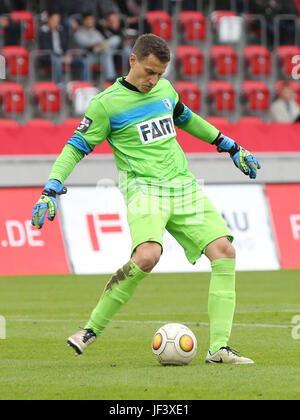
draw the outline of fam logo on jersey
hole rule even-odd
[[[80,123],[79,127],[77,128],[77,132],[78,131],[84,134],[84,132],[85,134],[92,123],[93,122],[92,119],[91,119],[86,116],[85,115]]]
[[[161,140],[176,135],[176,133],[173,121],[173,115],[166,115],[166,116],[153,119],[144,122],[136,125],[139,133],[140,139],[143,144],[147,144]]]

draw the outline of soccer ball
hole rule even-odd
[[[168,323],[159,328],[154,335],[152,342],[152,351],[155,356],[162,365],[186,365],[195,357],[197,349],[197,341],[195,336],[191,330],[183,324],[175,323]]]

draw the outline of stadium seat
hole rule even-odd
[[[229,46],[220,46],[216,45],[216,46],[211,47],[210,53],[211,57],[211,61],[213,65],[213,72],[215,76],[234,76],[237,72],[237,68],[238,58],[237,54],[233,48]]]
[[[112,85],[114,82],[113,82],[107,81],[109,82],[105,82],[103,85],[102,90],[103,91]]]
[[[224,10],[217,10],[213,12],[211,16],[212,20],[216,27],[217,26],[218,26],[220,22],[221,18],[226,17],[236,17],[237,15],[234,11]]]
[[[226,124],[230,124],[230,122],[226,117],[216,116],[209,117],[211,116],[205,118],[205,120],[216,127],[218,127],[218,125],[222,124],[222,125]]]
[[[177,62],[178,62],[180,71],[182,76],[190,76],[195,75],[200,76],[203,72],[203,55],[199,48],[195,46],[189,45],[185,45],[183,46],[178,46],[175,51]]]
[[[82,116],[87,108],[90,101],[99,91],[91,82],[85,81],[72,81],[67,84],[67,89],[69,100],[72,102],[73,114],[77,116]]]
[[[72,81],[67,84],[67,89],[68,95],[70,99],[73,99],[75,95],[77,89],[82,88],[89,88],[94,87],[93,83],[86,81]]]
[[[30,120],[26,123],[27,128],[28,127],[34,127],[47,128],[52,127],[54,126],[53,122],[47,119],[38,118],[34,118]]]
[[[200,41],[206,39],[206,20],[205,16],[201,13],[197,11],[182,11],[179,16],[179,21],[182,30],[183,28],[184,36],[186,41],[193,41],[195,40]]]
[[[165,11],[148,11],[146,14],[146,18],[152,30],[152,33],[158,36],[159,36],[167,41],[171,40],[172,36],[172,19],[170,15]]]
[[[22,39],[27,41],[31,41],[34,40],[35,36],[35,32],[34,17],[32,13],[28,11],[23,11],[17,10],[10,13],[12,21],[19,22],[23,23],[24,29],[24,30],[22,34]]]
[[[299,105],[300,107],[300,84],[295,81],[290,81],[288,82],[293,89],[295,94],[295,99],[296,101]],[[281,80],[282,81],[277,81],[275,85],[275,91],[276,95],[277,95],[280,88],[281,88],[282,84],[286,82]]]
[[[242,36],[243,26],[242,21],[243,23],[243,17],[239,16],[233,11],[221,10],[217,10],[212,13],[211,16],[214,31],[217,36],[218,42],[223,43],[236,43],[240,42]]]
[[[268,111],[270,103],[270,94],[269,90],[267,86],[264,82],[260,81],[255,81],[251,80],[249,81],[244,81],[242,84],[242,93],[243,97],[246,101],[247,107],[249,112],[262,111]]]
[[[292,58],[297,55],[300,55],[300,48],[296,46],[292,45],[286,45],[282,46],[279,46],[276,51],[280,66],[282,73],[283,76],[287,77],[291,77],[293,68],[295,67],[295,63],[292,62]]]
[[[80,118],[68,118],[63,121],[61,125],[61,126],[64,130],[68,130],[70,136],[72,136],[74,132],[79,126],[82,119],[82,117]]]
[[[200,111],[201,107],[201,90],[199,86],[194,82],[190,81],[178,81],[174,83],[174,87],[180,97],[180,100],[189,108],[193,111],[195,112]]]
[[[25,112],[25,92],[23,87],[21,84],[12,82],[2,82],[0,85],[0,98],[2,105],[2,109],[5,114],[19,114]]]
[[[0,128],[16,128],[18,127],[18,123],[13,119],[5,118],[0,118]]]
[[[33,86],[33,92],[34,98],[38,104],[39,110],[42,114],[55,113],[60,112],[61,108],[61,94],[60,90],[56,84],[52,82],[36,82]]]
[[[241,117],[238,122],[239,124],[250,125],[259,125],[264,123],[264,122],[261,118],[254,116],[243,116],[245,117]]]
[[[229,111],[233,111],[235,108],[235,92],[233,86],[230,82],[226,81],[210,81],[208,84],[208,88],[209,98],[212,102],[213,109],[218,112]]]
[[[4,46],[1,53],[5,59],[6,63],[7,77],[25,77],[29,75],[29,53],[27,49],[21,46]]]
[[[251,77],[260,76],[266,76],[270,75],[271,71],[271,53],[266,47],[262,46],[251,46],[253,45],[244,47],[244,56],[246,67],[248,71],[248,75]]]

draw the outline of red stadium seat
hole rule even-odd
[[[222,125],[226,124],[230,124],[230,122],[226,117],[216,116],[209,117],[211,116],[205,118],[205,120],[216,127],[218,127],[218,125],[222,124]]]
[[[183,76],[200,75],[203,73],[203,55],[199,48],[195,46],[189,45],[185,45],[183,46],[178,46],[175,51],[178,64],[179,64],[180,69]]]
[[[255,81],[251,80],[249,81],[244,81],[242,84],[242,90],[243,96],[248,106],[248,110],[251,112],[260,111],[268,111],[270,103],[270,94],[269,90],[267,86],[264,82],[260,81]]]
[[[24,26],[23,39],[27,41],[31,41],[34,40],[35,36],[35,32],[34,17],[32,13],[28,11],[21,11],[17,10],[11,12],[11,17],[12,21],[19,22],[23,23]]]
[[[36,82],[33,86],[33,93],[34,97],[37,102],[39,107],[39,111],[44,114],[51,113],[56,113],[60,112],[61,108],[61,94],[60,90],[56,84],[52,82]]]
[[[222,17],[236,17],[237,15],[235,12],[226,10],[217,10],[212,13],[212,20],[215,25],[218,26]]]
[[[250,125],[257,125],[264,124],[264,122],[261,118],[254,116],[245,116],[241,118],[240,118],[238,122],[239,124]]]
[[[152,31],[152,33],[158,36],[159,36],[167,41],[171,40],[172,36],[172,19],[168,12],[162,11],[148,11],[146,14],[146,18],[151,27]]]
[[[277,54],[282,71],[283,75],[289,77],[292,75],[292,71],[296,64],[292,62],[292,58],[297,55],[300,55],[300,48],[296,46],[292,45],[286,45],[284,46],[279,46],[277,49]]]
[[[229,46],[219,46],[217,45],[212,47],[210,51],[211,56],[211,60],[214,67],[214,73],[218,76],[223,76],[228,75],[232,76],[237,74],[237,67],[238,59],[237,54],[233,48]]]
[[[7,72],[8,77],[24,77],[29,75],[29,54],[26,48],[19,46],[4,46],[1,53],[4,57],[6,62],[6,66]]]
[[[102,91],[106,89],[111,86],[114,82],[107,81],[109,82],[105,82],[103,85],[103,87]]]
[[[0,120],[0,128],[16,128],[18,127],[18,123],[13,119],[5,118],[1,119]]]
[[[212,32],[216,38],[217,42],[220,42],[225,44],[236,43],[240,41],[242,34],[242,17],[237,15],[235,12],[226,10],[218,10],[211,13],[212,28],[213,30]]]
[[[53,122],[47,119],[38,118],[34,118],[30,120],[29,120],[26,125],[28,127],[36,127],[47,128],[52,127],[54,126]]]
[[[215,111],[219,112],[228,111],[233,111],[235,108],[235,92],[233,87],[231,83],[227,81],[212,81],[208,83],[208,87],[209,97],[212,102],[213,107]]]
[[[8,114],[23,113],[25,110],[25,94],[23,86],[21,84],[12,82],[2,82],[0,85],[0,97],[2,104],[3,113]]]
[[[178,81],[174,83],[174,87],[180,97],[180,100],[193,111],[196,112],[200,110],[201,108],[201,90],[198,85],[194,82],[188,81]]]
[[[68,82],[67,89],[69,98],[72,102],[73,114],[79,116],[83,115],[85,111],[88,106],[91,99],[99,93],[99,90],[91,82],[83,81]]]
[[[83,118],[68,118],[64,120],[62,124],[63,126],[69,128],[74,131],[79,125],[82,119]]]
[[[246,46],[244,49],[244,55],[246,66],[248,70],[250,76],[265,76],[270,75],[271,71],[271,53],[266,47],[262,46]]]
[[[288,81],[288,82],[294,91],[295,95],[295,99],[298,104],[300,105],[300,85],[295,81]],[[286,81],[277,81],[275,85],[275,91],[277,95],[278,93],[283,83],[286,83]]]
[[[68,96],[69,94],[70,99],[74,98],[75,94],[77,89],[82,88],[87,88],[85,87],[91,88],[89,87],[94,87],[93,83],[86,81],[71,81],[73,82],[69,82],[67,86]]]
[[[179,21],[182,29],[183,29],[186,41],[200,40],[204,40],[206,37],[206,20],[205,16],[201,13],[197,11],[182,11],[179,16]]]

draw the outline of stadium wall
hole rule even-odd
[[[25,126],[10,124],[3,128],[0,146],[0,200],[1,204],[0,221],[0,275],[76,273],[112,273],[129,258],[131,241],[126,219],[126,211],[123,200],[117,187],[118,175],[111,150],[106,142],[95,148],[94,153],[82,160],[67,180],[68,194],[60,199],[60,211],[53,223],[47,222],[41,231],[31,227],[31,212],[55,160],[80,120],[70,120],[59,126],[33,120]],[[246,148],[254,152],[262,165],[257,180],[246,180],[245,176],[236,169],[226,154],[218,154],[214,147],[196,139],[178,129],[178,139],[187,156],[190,169],[204,186],[205,190],[224,217],[235,237],[234,243],[237,250],[237,270],[271,270],[300,268],[300,144],[298,136],[299,125],[273,124],[226,123],[218,125],[219,130],[236,139]],[[167,272],[210,271],[208,260],[202,257],[195,266],[188,263],[182,249],[166,231],[164,239],[164,253],[155,271]]]
[[[71,119],[60,126],[34,120],[23,126],[13,125],[1,126],[0,159],[0,186],[38,186],[44,183],[48,176],[54,161],[80,121]],[[257,182],[262,183],[275,183],[300,182],[300,157],[299,124],[239,123],[233,124],[227,123],[217,124],[218,129],[225,134],[237,140],[241,145],[254,153],[259,157],[262,167]],[[217,183],[241,183],[245,181],[243,174],[237,172],[228,156],[216,153],[216,148],[178,129],[178,139],[188,158],[190,170],[200,179],[204,179],[206,184]],[[95,185],[99,179],[107,178],[116,183],[118,182],[118,173],[115,167],[112,152],[107,142],[96,147],[93,153],[81,161],[68,179],[68,185]]]
[[[68,194],[59,199],[59,212],[54,222],[46,221],[43,229],[38,230],[31,225],[31,215],[33,204],[40,195],[41,188],[0,188],[1,211],[0,216],[0,275],[65,274],[73,272],[79,274],[112,273],[129,259],[131,242],[126,216],[126,208],[118,187],[98,185],[93,187],[69,187]],[[237,253],[237,270],[271,270],[300,268],[300,184],[272,184],[262,185],[246,183],[242,184],[218,185],[204,185],[204,190],[224,217],[235,238],[234,243]],[[187,260],[182,249],[167,231],[164,236],[164,252],[158,265],[154,271],[159,272],[175,272],[210,271],[209,261],[204,257],[192,266]]]

